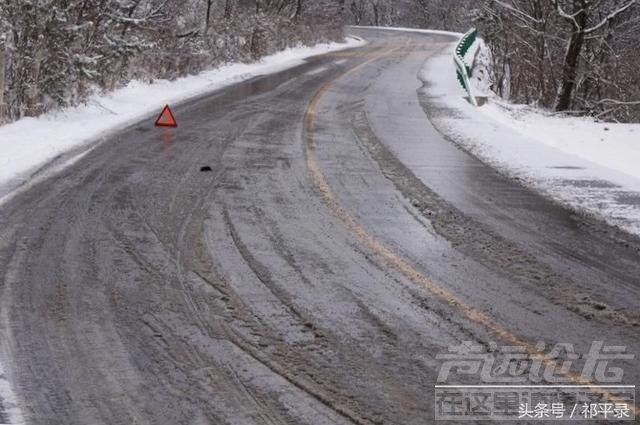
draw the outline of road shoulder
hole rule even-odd
[[[626,232],[640,236],[640,179],[635,176],[587,159],[587,151],[582,158],[567,151],[576,148],[562,140],[542,144],[535,135],[523,135],[520,123],[506,124],[510,119],[507,114],[496,112],[499,106],[495,99],[489,99],[489,104],[476,110],[464,100],[464,94],[455,79],[455,73],[449,46],[426,61],[419,74],[424,86],[420,91],[421,103],[434,127],[450,141],[501,173],[584,217],[594,222],[601,220],[624,231],[617,232],[617,237],[638,242],[637,238],[625,236]],[[580,125],[580,121],[571,121],[571,125]],[[558,148],[563,144],[567,145],[566,149]],[[559,132],[557,137],[567,137]],[[613,164],[610,160],[604,164]],[[556,121],[562,118],[552,118]]]

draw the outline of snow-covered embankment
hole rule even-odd
[[[432,115],[431,120],[438,130],[483,161],[550,197],[576,210],[593,215],[632,233],[640,235],[640,151],[640,124],[614,124],[598,122],[589,118],[562,117],[526,106],[516,105],[503,101],[486,89],[486,71],[481,64],[487,61],[486,52],[480,51],[480,66],[475,68],[471,83],[485,87],[476,87],[475,93],[488,95],[487,103],[476,109],[464,99],[465,93],[456,80],[452,57],[454,45],[429,59],[420,73],[420,78],[427,83],[424,90],[431,108],[443,112]]]

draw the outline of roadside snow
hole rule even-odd
[[[34,173],[46,164],[58,158],[64,159],[64,166],[74,160],[72,153],[76,151],[85,151],[87,147],[112,132],[159,112],[164,104],[172,104],[261,75],[275,73],[302,64],[306,58],[324,53],[362,46],[366,42],[356,37],[347,37],[344,43],[319,44],[315,46],[291,48],[267,57],[254,64],[232,64],[173,81],[157,80],[152,84],[133,81],[123,88],[110,93],[92,96],[85,104],[58,112],[49,113],[36,118],[24,118],[16,122],[0,127],[0,204],[7,199],[16,188],[32,182]]]
[[[364,29],[368,29],[384,31],[393,31],[408,32],[428,34],[437,35],[446,35],[458,37],[462,37],[463,33],[447,31],[439,30],[419,29],[415,28],[393,27],[387,27],[365,26],[347,26],[347,28]]]
[[[589,118],[563,117],[556,116],[522,105],[512,105],[495,97],[486,106],[479,109],[480,112],[502,124],[524,135],[532,138],[536,141],[598,164],[630,175],[640,179],[640,124],[613,124],[597,122]]]
[[[23,425],[25,422],[22,413],[17,404],[16,399],[4,370],[0,364],[0,425]]]
[[[465,58],[468,64],[473,65],[472,75],[470,77],[470,81],[473,88],[474,96],[491,96],[491,87],[494,83],[495,79],[493,68],[493,59],[491,51],[486,45],[483,39],[477,38],[475,42]]]
[[[428,59],[420,73],[420,78],[427,83],[424,90],[431,108],[439,113],[433,113],[432,122],[442,133],[485,162],[548,196],[577,210],[589,213],[640,236],[640,137],[640,124],[617,124],[599,123],[587,118],[559,117],[524,106],[513,105],[501,100],[494,95],[489,97],[488,103],[479,108],[474,108],[464,98],[465,94],[455,78],[455,71],[451,59],[454,48],[454,43],[440,54]]]

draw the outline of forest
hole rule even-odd
[[[346,25],[395,26],[463,31],[475,26],[493,53],[495,77],[493,89],[496,94],[515,103],[524,103],[558,113],[593,116],[606,121],[640,122],[640,57],[635,51],[640,41],[640,3],[636,0],[185,0],[14,0],[0,2],[0,122],[8,122],[81,102],[91,93],[116,89],[134,79],[149,81],[161,78],[172,79],[235,61],[251,61],[289,46],[341,39]]]

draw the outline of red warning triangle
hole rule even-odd
[[[166,104],[161,113],[158,117],[155,123],[156,126],[169,127],[177,127],[177,123],[175,119],[171,110]]]

